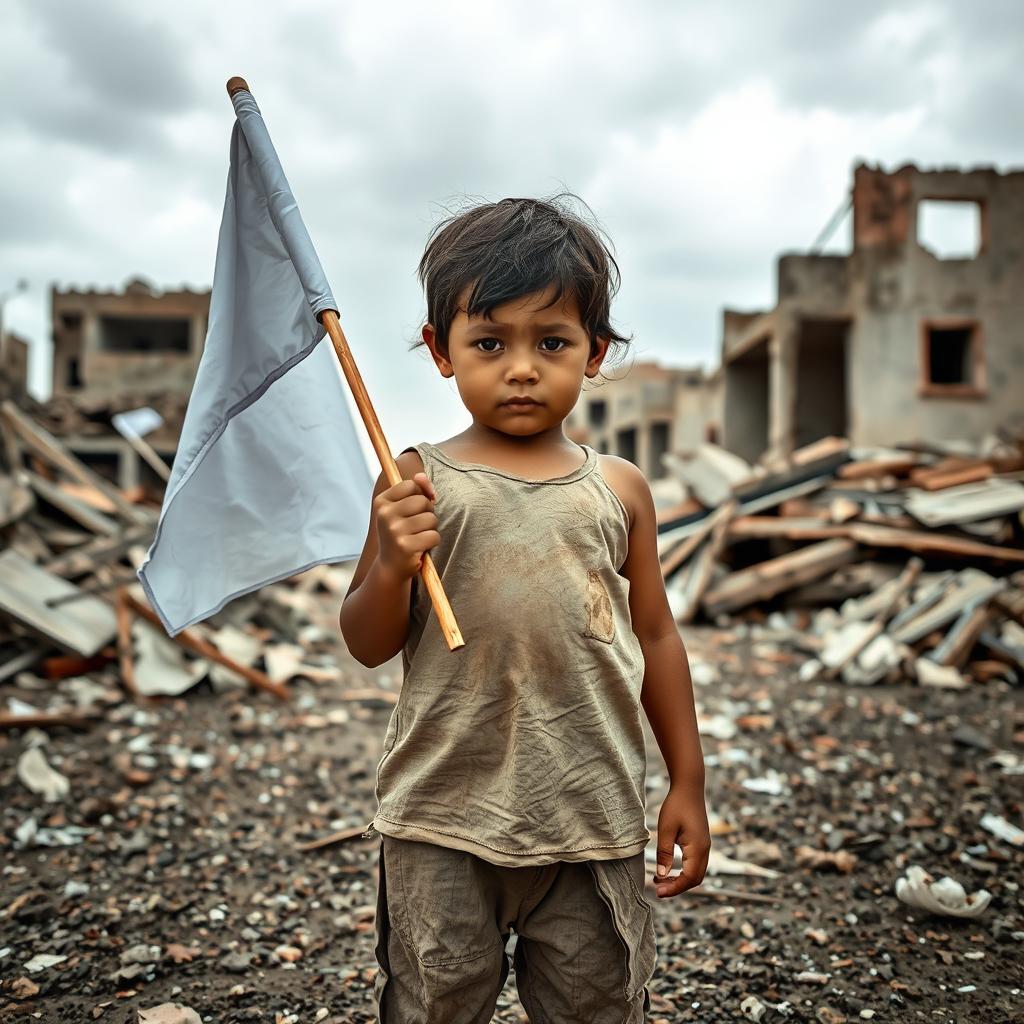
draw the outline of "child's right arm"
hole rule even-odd
[[[417,452],[400,454],[396,461],[404,480],[389,488],[382,473],[374,488],[371,514],[366,540],[339,617],[340,628],[350,652],[363,666],[374,667],[388,661],[402,649],[408,633],[412,577],[419,572],[423,554],[440,541],[434,509],[435,492],[429,478],[419,469],[421,465]]]

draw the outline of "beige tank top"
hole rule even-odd
[[[380,833],[466,850],[494,864],[511,866],[622,858],[644,850],[650,837],[645,823],[645,742],[639,705],[645,660],[629,619],[628,580],[618,574],[628,549],[628,516],[599,469],[597,452],[584,445],[585,463],[567,475],[543,481],[525,479],[500,469],[456,460],[426,442],[414,445],[435,488],[440,542],[431,553],[466,643],[449,651],[420,578],[413,577],[409,634],[403,650],[404,683],[387,728],[376,780],[377,813],[372,824]]]

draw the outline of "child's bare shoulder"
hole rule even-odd
[[[622,503],[629,516],[630,526],[636,521],[637,510],[643,508],[651,499],[650,488],[646,478],[638,467],[627,459],[613,455],[600,453],[598,457],[599,467],[606,482]]]
[[[396,457],[396,463],[403,479],[409,479],[416,473],[424,470],[424,465],[421,457],[418,451],[413,449],[408,451],[403,452]]]
[[[400,476],[403,480],[410,479],[417,473],[424,470],[422,459],[416,449],[398,454],[395,458],[395,462],[398,468]],[[378,474],[374,487],[374,495],[379,494],[390,486],[383,471]]]

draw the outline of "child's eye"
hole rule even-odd
[[[548,337],[542,340],[541,345],[545,346],[544,350],[550,352],[560,351],[562,347],[567,346],[568,342],[564,339],[556,337]],[[555,345],[551,347],[547,347],[547,343],[554,341]]]
[[[482,351],[489,352],[497,351],[497,347],[502,343],[498,339],[492,338],[482,338],[484,339],[479,339],[473,343],[476,346],[480,347]],[[496,347],[484,347],[492,344]]]

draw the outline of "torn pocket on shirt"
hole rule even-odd
[[[589,569],[585,602],[587,623],[582,635],[609,643],[613,643],[615,631],[614,616],[610,595],[598,569]]]

